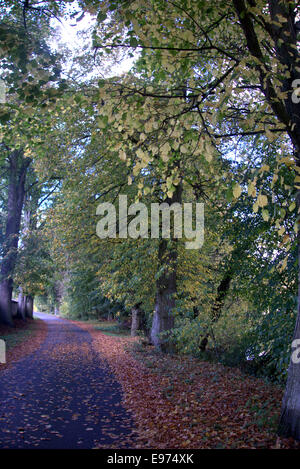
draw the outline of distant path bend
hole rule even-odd
[[[122,389],[107,367],[93,349],[91,336],[88,332],[65,320],[42,313],[34,314],[48,324],[48,333],[45,341],[39,349],[17,362],[11,367],[1,371],[0,364],[0,448],[74,449],[78,448],[87,449],[93,448],[100,444],[117,448],[120,440],[125,441],[132,431],[133,425],[131,416],[121,405]]]

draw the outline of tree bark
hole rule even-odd
[[[141,319],[142,312],[138,304],[137,304],[132,307],[131,312],[132,317],[131,320],[131,336],[133,337],[137,336],[137,331],[141,329]]]
[[[23,157],[23,153],[20,149],[10,152],[8,159],[9,163],[9,181],[7,207],[7,217],[5,227],[5,233],[2,254],[2,258],[0,272],[0,322],[8,325],[13,326],[11,303],[13,284],[13,277],[17,256],[17,251],[19,236],[22,210],[24,202],[25,188],[26,172],[31,160]]]
[[[113,318],[113,316],[111,312],[109,311],[107,314],[107,321],[111,321]]]
[[[13,289],[12,284],[12,280],[11,278],[9,279],[4,279],[0,284],[0,322],[6,325],[13,327],[14,325],[12,317],[12,306],[11,302],[12,298],[12,291]]]
[[[177,291],[176,282],[176,269],[177,251],[175,247],[171,251],[168,247],[168,241],[164,239],[160,241],[158,257],[159,261],[159,265],[163,270],[159,278],[156,283],[156,296],[155,307],[150,337],[152,344],[163,351],[169,351],[172,347],[167,342],[168,334],[174,327],[174,319],[172,312],[175,306],[175,295]],[[160,335],[162,334],[166,335],[163,337]]]
[[[23,294],[22,288],[19,288],[18,303],[18,318],[25,320],[26,320],[26,296],[24,295]]]
[[[218,321],[221,315],[225,300],[230,288],[230,285],[234,274],[233,270],[228,270],[230,271],[226,272],[218,287],[217,291],[217,295],[214,302],[211,312],[211,322],[214,323]],[[202,339],[200,343],[199,348],[201,351],[205,351],[208,343],[209,333],[207,333]]]
[[[150,337],[151,343],[160,350],[165,352],[172,351],[173,347],[168,340],[171,331],[174,327],[174,319],[173,312],[175,305],[175,296],[177,292],[176,276],[177,266],[177,241],[173,239],[160,239],[158,251],[158,271],[160,274],[156,282],[156,293],[155,306]],[[182,191],[182,186],[181,184],[176,187],[172,197],[167,199],[167,203],[171,204],[177,202],[181,203]]]
[[[300,363],[295,363],[291,358],[288,370],[288,375],[282,406],[280,419],[278,429],[278,436],[288,437],[292,436],[295,440],[300,440]],[[300,269],[298,268],[298,313],[294,333],[293,340],[300,339]],[[300,265],[300,231],[298,231],[297,240],[298,244],[298,267]],[[300,191],[298,191],[297,198],[297,206],[299,211],[300,205]]]
[[[29,295],[27,295],[26,298],[26,317],[32,319],[33,319],[33,305],[34,301],[33,296]]]

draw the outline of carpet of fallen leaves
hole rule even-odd
[[[130,447],[135,448],[176,449],[211,449],[224,448],[228,449],[295,448],[299,449],[299,444],[289,439],[279,439],[276,435],[276,428],[280,411],[283,390],[278,386],[267,383],[261,379],[243,374],[240,370],[188,357],[168,356],[158,353],[151,347],[142,348],[136,339],[108,336],[96,330],[92,324],[76,321],[76,324],[90,332],[95,349],[105,358],[122,386],[124,394],[123,404],[132,412],[139,433]]]
[[[130,413],[121,406],[122,390],[111,370],[91,345],[91,338],[88,333],[66,321],[49,316],[45,318],[48,332],[46,339],[38,350],[21,360],[16,361],[12,367],[0,373],[0,449],[92,449],[102,445],[111,446],[117,443],[122,447],[128,447],[127,439],[135,436],[133,432],[134,424]]]
[[[9,367],[22,358],[32,353],[38,349],[45,340],[47,333],[47,326],[45,322],[39,319],[27,319],[26,322],[21,320],[16,319],[14,322],[15,327],[12,328],[0,325],[0,337],[15,336],[15,342],[12,347],[9,342],[6,352],[6,364],[0,364],[0,371]],[[27,334],[22,334],[25,330]]]

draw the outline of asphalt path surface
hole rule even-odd
[[[41,312],[34,315],[47,322],[48,330],[46,340],[38,350],[20,360],[10,367],[0,371],[0,448],[57,449],[89,449],[101,446],[116,448],[121,447],[129,447],[127,441],[133,429],[133,422],[131,416],[121,404],[122,393],[120,385],[115,379],[109,369],[92,347],[92,339],[88,332],[65,320]]]

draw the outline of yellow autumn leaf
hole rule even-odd
[[[171,151],[171,148],[168,142],[167,142],[161,147],[160,151],[161,151],[162,160],[166,162],[168,160],[170,151]]]
[[[287,265],[288,256],[287,255],[283,261],[282,260],[281,266],[279,270],[281,272],[286,269]]]
[[[242,193],[242,189],[240,185],[239,184],[235,184],[235,185],[233,189],[233,196],[236,198],[240,197],[241,193]]]
[[[263,209],[262,212],[262,216],[264,220],[264,221],[268,221],[270,217],[269,216],[269,212],[265,209]]]
[[[122,150],[119,152],[119,156],[122,161],[126,161],[126,154],[124,150]]]
[[[257,199],[257,203],[259,207],[266,207],[264,206],[268,205],[268,199],[266,195],[264,195],[260,194]]]
[[[285,164],[289,167],[293,165],[294,163],[294,161],[289,157],[285,157],[281,159],[280,162],[280,163],[284,163]]]
[[[254,197],[256,196],[256,188],[254,183],[252,181],[248,186],[248,195]]]
[[[283,244],[287,243],[290,239],[289,235],[287,234],[285,234],[282,241]]]
[[[260,172],[262,173],[266,171],[269,171],[270,168],[269,165],[264,165],[260,168]]]

